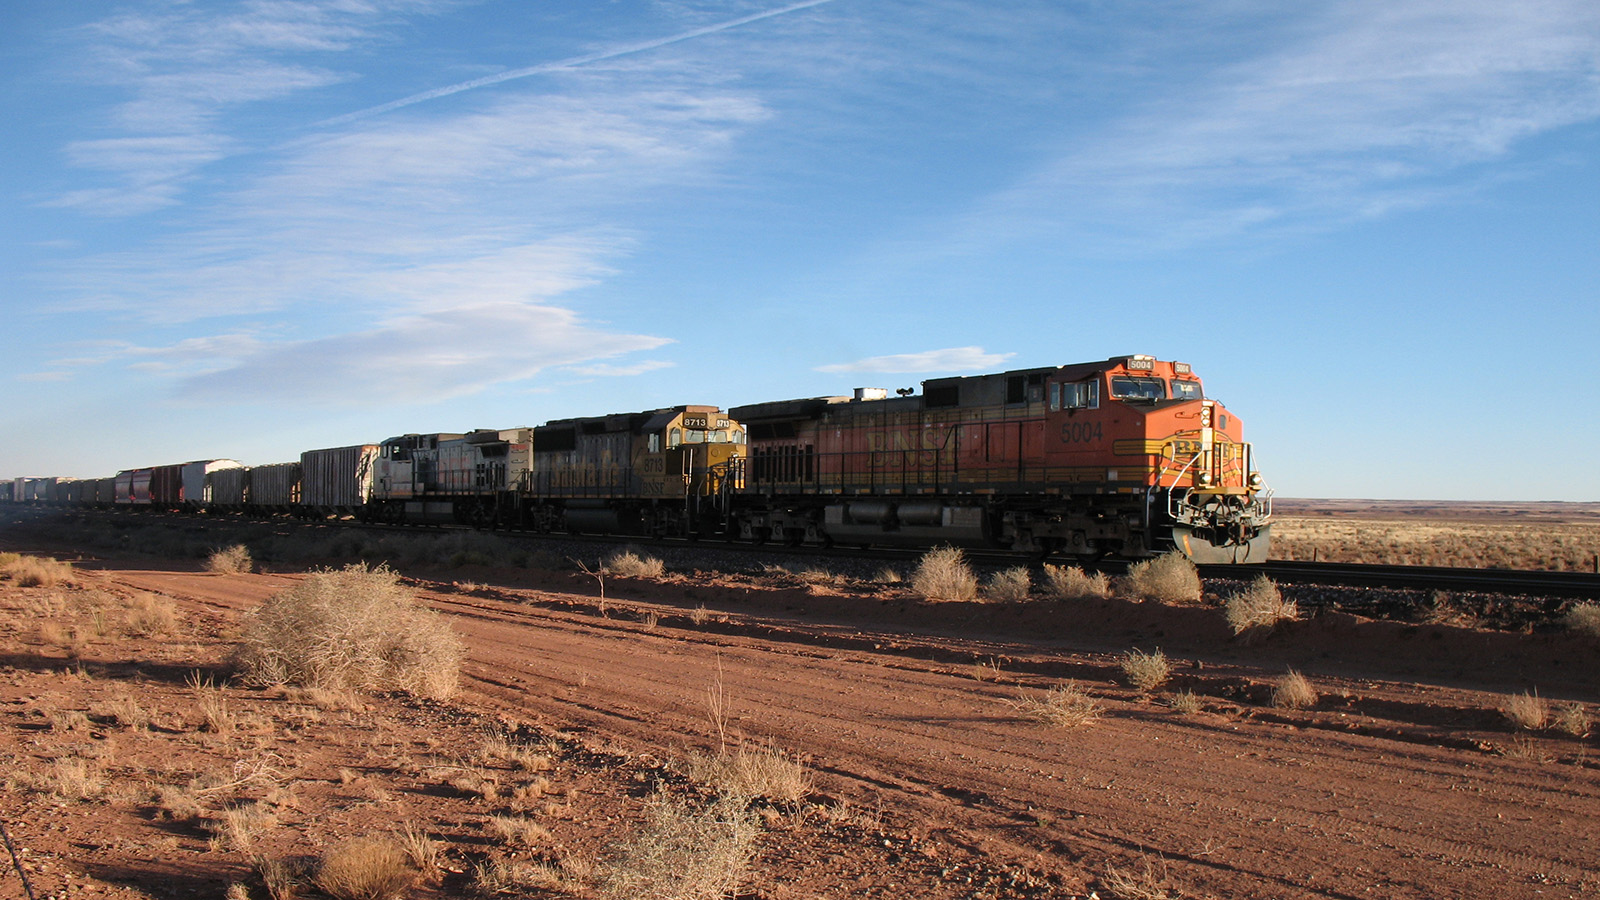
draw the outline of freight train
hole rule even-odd
[[[552,421],[537,427],[399,436],[374,444],[306,451],[297,462],[250,467],[226,459],[125,470],[105,479],[17,479],[0,484],[0,501],[126,508],[189,509],[219,514],[277,514],[396,523],[458,523],[484,528],[827,544],[1002,547],[1047,556],[1143,558],[1176,549],[1199,563],[1264,561],[1270,542],[1271,499],[1237,418],[1207,394],[1189,365],[1132,354],[1102,361],[924,381],[921,391],[860,388],[854,394],[757,403],[733,408],[687,405],[641,412]]]

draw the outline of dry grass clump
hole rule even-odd
[[[1304,709],[1312,707],[1318,702],[1319,695],[1308,679],[1292,668],[1276,682],[1272,695],[1272,705],[1277,708],[1286,709]]]
[[[1278,587],[1270,578],[1263,574],[1258,576],[1248,587],[1228,598],[1226,602],[1225,613],[1228,624],[1237,635],[1252,629],[1269,629],[1284,621],[1296,621],[1299,617],[1297,601],[1284,599]]]
[[[1104,711],[1102,706],[1073,680],[1046,691],[1043,695],[1025,695],[1009,702],[1021,716],[1043,723],[1059,727],[1075,727],[1092,723],[1098,720]]]
[[[593,867],[584,862],[567,856],[556,862],[525,862],[509,859],[493,858],[474,865],[473,885],[477,892],[484,895],[512,894],[521,891],[539,891],[538,897],[550,891],[559,895],[588,896],[587,883],[593,876]]]
[[[295,587],[274,596],[244,616],[243,637],[234,654],[234,662],[251,683],[262,685],[292,684],[334,690],[395,688],[433,699],[444,699],[454,693],[464,646],[442,616],[416,602],[391,569],[353,565],[337,571],[325,570],[309,575]]]
[[[1549,718],[1548,707],[1544,699],[1539,697],[1536,692],[1526,692],[1507,697],[1501,702],[1500,710],[1507,720],[1518,729],[1532,731],[1544,728]]]
[[[514,768],[532,772],[548,771],[554,765],[551,757],[540,748],[517,740],[503,732],[493,731],[485,737],[483,745],[483,756],[491,760],[502,762]]]
[[[1175,711],[1188,715],[1193,715],[1203,710],[1203,704],[1201,698],[1191,690],[1184,690],[1174,693],[1168,700],[1168,705]]]
[[[1596,637],[1600,637],[1600,604],[1586,601],[1576,604],[1568,610],[1564,620],[1566,625],[1570,630]]]
[[[552,837],[548,829],[532,819],[520,816],[504,815],[491,815],[489,819],[490,830],[502,840],[512,845],[531,848],[549,843]]]
[[[1134,564],[1118,584],[1118,593],[1131,598],[1174,603],[1198,603],[1202,597],[1202,584],[1194,563],[1180,553],[1173,551],[1155,558]]]
[[[94,762],[74,757],[64,757],[55,761],[48,773],[41,778],[35,778],[28,782],[28,787],[67,800],[85,800],[97,798],[106,791],[107,785],[101,766]]]
[[[635,900],[644,896],[657,900],[719,900],[736,892],[745,879],[759,827],[741,800],[725,799],[698,810],[676,801],[663,799],[652,807],[646,825],[600,866],[597,888],[599,896],[613,900]]]
[[[994,602],[1011,603],[1020,603],[1028,600],[1031,592],[1031,575],[1026,567],[1013,567],[995,573],[988,582],[985,588],[986,597]]]
[[[747,801],[757,798],[789,803],[797,802],[810,793],[812,784],[804,764],[799,758],[776,748],[765,746],[741,746],[734,750],[711,756],[693,755],[688,760],[689,779],[708,787],[722,797]]]
[[[187,678],[187,685],[196,692],[196,707],[201,716],[200,730],[219,735],[226,735],[232,732],[236,723],[234,717],[228,707],[222,688],[211,679],[196,671]]]
[[[150,637],[168,634],[176,630],[178,621],[175,606],[171,599],[155,594],[140,592],[127,601],[123,631],[126,635],[136,637]]]
[[[1080,566],[1059,566],[1046,563],[1043,568],[1046,578],[1046,593],[1052,598],[1065,601],[1085,599],[1105,599],[1112,594],[1110,579],[1103,573],[1086,574]]]
[[[244,853],[251,852],[257,838],[276,824],[276,816],[268,809],[259,803],[244,803],[224,807],[217,819],[206,824],[213,835],[210,843],[213,849],[229,848]]]
[[[1120,661],[1120,666],[1129,684],[1139,691],[1148,693],[1157,689],[1166,683],[1170,676],[1170,664],[1162,651],[1158,649],[1151,653],[1135,650],[1128,650]]]
[[[234,544],[210,553],[206,567],[208,571],[218,574],[246,574],[252,571],[254,562],[250,552],[244,544]]]
[[[1554,729],[1573,737],[1582,738],[1589,735],[1591,724],[1590,716],[1582,705],[1577,703],[1567,703],[1557,708],[1552,717],[1551,724]]]
[[[53,587],[59,584],[71,582],[74,577],[71,564],[48,557],[37,557],[13,554],[7,554],[12,560],[0,567],[0,574],[6,574],[19,587]]]
[[[423,873],[431,873],[437,870],[442,860],[442,843],[431,838],[427,832],[414,823],[408,821],[400,832],[396,835],[396,839],[405,855],[413,867]]]
[[[644,557],[630,549],[618,552],[606,559],[603,566],[605,573],[620,577],[647,578],[661,578],[665,573],[665,564],[661,559],[653,557]]]
[[[1123,900],[1180,900],[1182,894],[1167,887],[1167,875],[1164,861],[1160,872],[1146,857],[1138,867],[1124,869],[1117,866],[1108,866],[1100,881],[1113,897]]]
[[[124,694],[112,700],[104,701],[91,707],[91,714],[114,724],[136,731],[145,731],[150,723],[150,713],[141,706],[133,696]]]
[[[964,552],[958,548],[943,546],[929,551],[921,558],[912,577],[912,589],[930,601],[971,601],[977,598],[979,581],[966,561]]]
[[[337,900],[391,900],[400,896],[412,885],[415,875],[402,846],[390,837],[372,837],[350,841],[335,847],[324,854],[314,880],[317,887]]]

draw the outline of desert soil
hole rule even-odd
[[[571,890],[637,828],[661,792],[704,801],[681,762],[734,741],[770,746],[804,758],[814,784],[803,802],[758,804],[763,826],[741,898],[886,897],[1548,898],[1600,896],[1600,773],[1594,736],[1515,729],[1498,709],[1522,691],[1594,716],[1600,695],[1600,640],[1552,628],[1516,633],[1379,621],[1330,612],[1242,643],[1226,627],[1214,592],[1196,607],[1118,600],[1008,605],[924,603],[904,587],[681,571],[659,580],[596,580],[580,572],[501,569],[406,572],[425,601],[446,614],[469,648],[459,694],[446,704],[387,694],[346,703],[229,683],[226,658],[243,613],[300,577],[296,573],[213,575],[192,561],[79,557],[76,584],[26,588],[0,582],[0,762],[7,772],[0,814],[38,897],[222,897],[233,882],[265,898],[257,861],[312,859],[344,841],[412,826],[441,843],[442,863],[413,893],[425,897],[468,894],[475,869],[492,860],[565,863]],[[1105,709],[1093,724],[1062,728],[1029,720],[1013,702],[1073,680]],[[1128,687],[1118,661],[1129,649],[1164,650],[1174,678],[1152,695]],[[1322,698],[1308,710],[1274,709],[1271,685],[1291,667],[1309,676]],[[544,762],[519,768],[484,749],[490,732],[538,749]],[[177,624],[140,635],[132,611],[152,597],[172,604]],[[73,547],[35,545],[16,529],[0,532],[0,549],[72,557]],[[494,831],[491,815],[528,817],[543,830],[519,841]],[[1168,704],[1175,690],[1194,691],[1203,708],[1181,713]],[[0,896],[23,897],[20,877],[5,863]],[[217,728],[201,704],[221,699],[228,719]],[[229,810],[253,812],[255,827],[227,826]],[[517,896],[566,896],[553,889],[517,889]]]

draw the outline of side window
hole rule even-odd
[[[658,453],[661,449],[661,435],[658,433],[653,433],[648,436],[648,451],[651,453]]]
[[[1051,383],[1049,390],[1049,409],[1053,411],[1061,409],[1061,387],[1060,383]]]
[[[1099,383],[1096,379],[1091,381],[1062,385],[1063,405],[1069,409],[1093,409],[1099,407]]]

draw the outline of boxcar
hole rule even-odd
[[[371,498],[373,485],[373,465],[380,449],[378,445],[366,444],[306,451],[301,456],[301,490],[300,511],[309,515],[348,515],[363,513]]]
[[[243,466],[221,469],[208,473],[206,479],[207,508],[220,511],[238,511],[244,509],[249,502],[252,469]]]
[[[249,504],[252,509],[264,512],[290,512],[301,503],[302,466],[301,462],[291,462],[258,466],[250,468],[249,485]]]

